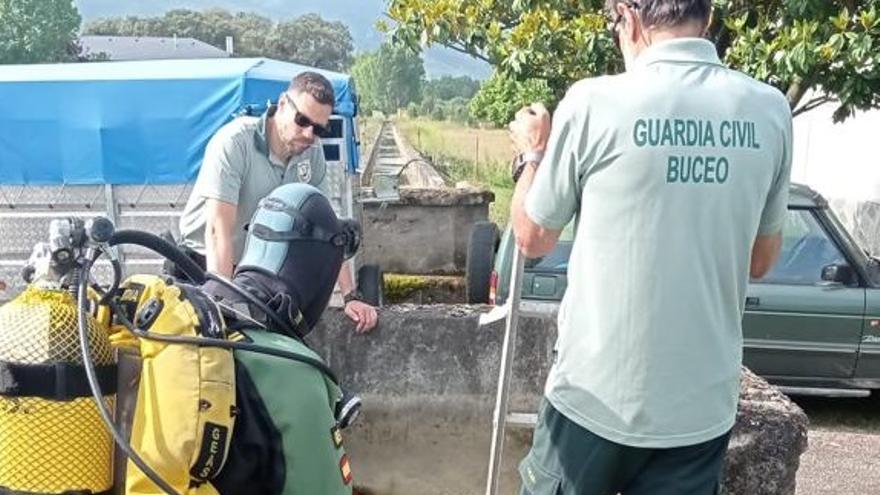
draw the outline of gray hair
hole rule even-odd
[[[295,76],[291,82],[288,90],[295,94],[306,93],[312,96],[319,104],[333,106],[335,103],[335,97],[333,88],[329,80],[325,77],[315,72],[307,71]]]
[[[623,3],[637,9],[639,17],[646,28],[656,27],[667,28],[675,27],[691,21],[697,21],[708,24],[712,9],[712,0],[606,0],[606,8],[615,18],[617,4]]]

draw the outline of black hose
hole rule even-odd
[[[97,376],[88,341],[88,289],[92,265],[104,251],[97,251],[92,257],[84,260],[81,269],[76,291],[78,310],[77,320],[83,363],[92,394],[101,417],[116,443],[140,470],[154,483],[168,495],[179,495],[174,488],[162,479],[131,446],[116,426],[103,398],[103,394]],[[157,334],[139,329],[125,317],[125,313],[111,299],[118,289],[122,273],[118,260],[112,260],[114,275],[112,286],[101,298],[101,304],[109,302],[121,322],[129,331],[142,338],[173,343],[241,350],[275,356],[300,362],[313,366],[338,385],[338,379],[331,369],[319,360],[291,352],[243,342],[236,342],[198,337],[172,336]],[[194,283],[202,284],[209,278],[237,292],[259,307],[272,320],[283,328],[290,326],[250,292],[221,277],[208,273],[175,246],[161,238],[146,232],[130,230],[115,231],[107,245],[132,244],[148,248],[174,262]]]
[[[241,295],[266,314],[269,319],[287,333],[302,341],[303,336],[299,329],[293,327],[253,294],[224,278],[211,273],[203,269],[178,248],[164,239],[151,233],[134,230],[118,230],[112,235],[108,244],[112,246],[123,244],[132,244],[147,248],[170,260],[180,268],[194,284],[199,285],[204,284],[208,279],[213,280]]]
[[[77,287],[78,318],[77,319],[83,364],[96,406],[103,421],[113,437],[116,443],[142,472],[161,489],[169,495],[179,495],[174,488],[164,481],[159,474],[149,467],[143,459],[134,450],[115,425],[111,414],[104,402],[103,394],[97,376],[89,345],[87,316],[88,312],[88,282],[92,265],[100,253],[96,253],[94,257],[83,261],[80,278]]]
[[[91,284],[91,288],[99,295],[101,296],[96,306],[107,305],[118,290],[121,282],[122,274],[122,269],[121,264],[118,259],[112,258],[110,262],[113,272],[113,279],[110,287],[106,292],[97,284]]]
[[[203,284],[206,280],[205,276],[206,272],[188,256],[178,248],[164,239],[156,235],[146,232],[134,230],[117,230],[111,237],[108,243],[111,246],[122,244],[132,244],[147,248],[159,254],[172,262],[195,284],[199,285]]]
[[[303,363],[314,367],[327,376],[334,384],[339,385],[339,381],[334,372],[325,364],[317,359],[293,352],[244,342],[236,342],[225,340],[202,337],[191,337],[160,334],[137,328],[125,315],[124,311],[117,304],[113,303],[114,312],[122,325],[136,336],[144,339],[170,343],[239,350],[274,356]]]
[[[237,293],[245,298],[262,312],[277,325],[288,334],[294,337],[304,344],[304,335],[298,329],[293,327],[286,321],[255,295],[225,278],[209,272],[205,273],[206,278],[212,280]]]

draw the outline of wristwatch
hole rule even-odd
[[[358,290],[352,290],[343,296],[344,305],[352,301],[363,301],[363,297],[362,293]]]
[[[531,151],[518,154],[513,161],[511,167],[512,178],[514,182],[517,182],[527,164],[532,163],[537,167],[543,158],[543,152],[537,151]]]

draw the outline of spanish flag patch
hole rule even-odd
[[[347,454],[343,454],[342,458],[340,460],[340,469],[344,484],[347,485],[351,484],[353,478],[352,471],[350,466],[349,459]]]

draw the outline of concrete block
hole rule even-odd
[[[489,191],[478,189],[424,189],[402,188],[400,201],[386,203],[368,202],[363,204],[363,219],[364,239],[362,249],[364,263],[377,264],[386,272],[434,275],[461,275],[465,270],[468,237],[473,223],[487,220],[489,204],[494,200],[494,195]]]
[[[356,483],[367,495],[430,494],[459,495],[484,493],[488,463],[492,413],[504,327],[503,320],[488,327],[478,327],[478,316],[489,307],[459,305],[397,306],[381,308],[379,326],[369,335],[354,334],[352,324],[339,310],[329,310],[308,340],[327,359],[349,389],[362,394],[365,403],[361,421],[345,433],[352,459]],[[800,456],[806,447],[806,416],[798,407],[759,378],[745,371],[740,406],[727,461],[725,480],[726,493],[738,495],[794,495],[794,482]],[[554,314],[521,318],[512,389],[511,411],[535,412],[539,403],[557,332]],[[506,439],[501,493],[517,493],[519,484],[516,466],[531,442],[531,430],[511,430]]]

